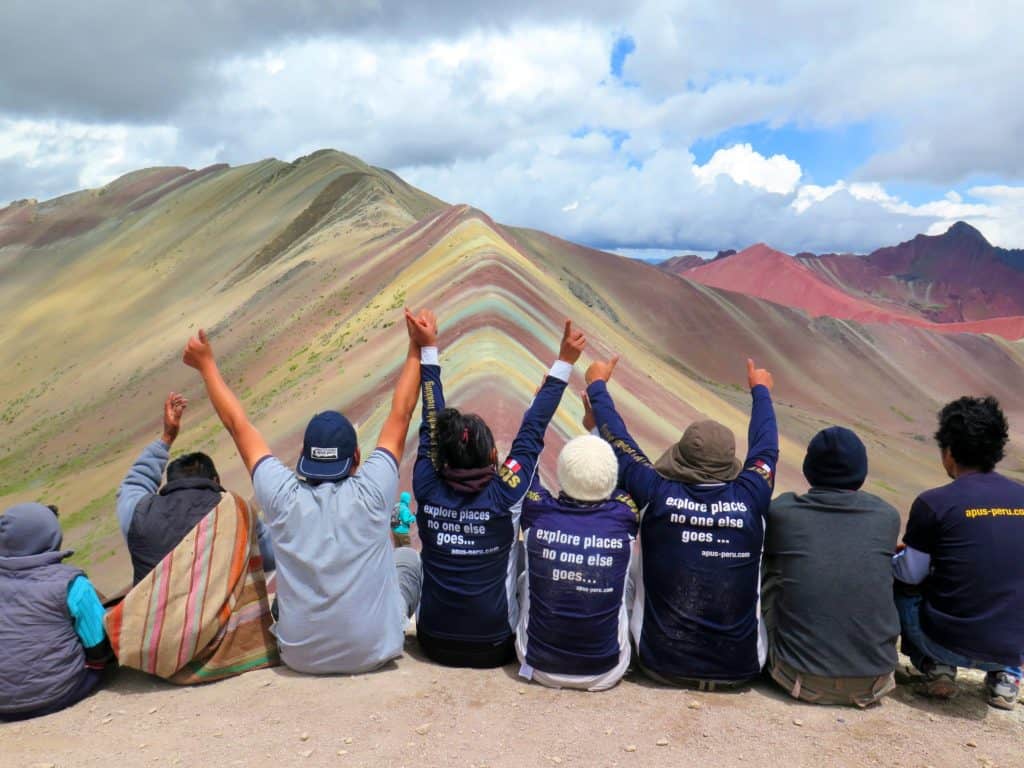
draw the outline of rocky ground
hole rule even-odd
[[[138,673],[121,672],[111,686],[66,712],[29,722],[0,725],[0,766],[266,766],[270,768],[325,766],[384,768],[446,766],[470,768],[622,767],[692,765],[816,768],[823,766],[902,766],[908,768],[1018,768],[1024,764],[1024,706],[1011,713],[992,709],[984,701],[980,675],[964,675],[959,696],[951,702],[931,702],[903,684],[880,706],[868,711],[798,704],[766,682],[739,693],[701,693],[656,686],[635,672],[613,691],[596,694],[550,690],[517,680],[515,667],[485,671],[444,669],[425,662],[411,639],[405,657],[380,672],[352,677],[313,678],[284,669],[264,670],[198,688],[178,688]]]

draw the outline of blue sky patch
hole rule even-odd
[[[613,77],[620,79],[623,77],[623,66],[627,57],[636,50],[636,45],[634,39],[628,35],[621,35],[615,41],[612,47],[610,59],[610,72]]]

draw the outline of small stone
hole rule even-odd
[[[271,686],[272,682],[271,680],[267,680],[260,683],[261,687],[267,687]]]
[[[687,705],[689,709],[693,710],[697,710],[702,709],[703,705],[697,701],[690,701]]]
[[[666,746],[670,743],[669,742],[667,738],[661,738],[656,741],[656,745],[659,746]]]
[[[976,742],[972,741],[967,741],[965,745],[966,746],[970,748],[976,748],[977,746]]]
[[[836,721],[841,724],[845,724],[846,721],[845,718],[841,717],[837,717]]]
[[[151,707],[146,713],[151,715],[154,714],[158,711],[158,707]]]
[[[299,755],[304,758],[308,758],[313,754],[314,750],[313,749],[310,749],[299,752]]]
[[[627,745],[623,748],[625,752],[630,752],[630,753],[638,751],[637,750],[637,746],[633,744],[629,744],[631,745]]]
[[[518,694],[521,695],[525,695],[526,691],[526,690],[521,688],[521,689],[518,690]]]
[[[336,751],[338,756],[343,756],[348,754],[348,751],[343,749],[340,749]]]
[[[351,737],[346,737],[342,740],[344,744],[349,745],[353,743],[353,738]]]
[[[793,718],[792,724],[798,727],[803,727],[804,723],[801,719],[797,718]]]
[[[420,735],[425,735],[429,732],[431,727],[431,723],[425,723],[420,725],[415,728],[415,732]]]
[[[929,714],[927,719],[931,722],[937,722],[938,718],[934,715],[933,714]]]
[[[562,763],[562,758],[555,756],[549,758],[551,762],[557,765]]]
[[[111,717],[107,717],[102,720],[102,724],[108,724],[112,722],[113,718]]]
[[[709,738],[710,736],[711,735],[707,732],[702,732],[702,738]]]
[[[300,741],[304,742],[308,741],[310,737],[308,733],[304,732],[299,736]]]

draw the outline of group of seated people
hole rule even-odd
[[[445,404],[435,317],[427,311],[404,314],[410,343],[375,450],[363,457],[353,425],[338,411],[312,417],[294,470],[275,456],[224,379],[204,331],[188,341],[183,358],[199,375],[253,482],[255,505],[224,489],[210,457],[195,452],[168,462],[187,401],[174,392],[165,401],[163,437],[145,448],[120,487],[116,513],[131,556],[134,587],[108,611],[82,571],[67,564],[56,510],[39,504],[19,504],[0,515],[0,643],[8,653],[0,672],[0,721],[33,717],[71,705],[96,689],[110,660],[183,684],[204,682],[279,663],[309,674],[352,674],[375,670],[402,655],[411,616],[421,653],[440,665],[486,668],[518,661],[520,676],[549,687],[601,691],[615,686],[632,665],[660,684],[732,690],[766,674],[798,700],[822,704],[873,705],[893,689],[899,636],[924,694],[945,698],[955,695],[957,667],[985,670],[989,704],[1011,710],[1019,697],[1024,626],[1024,486],[995,472],[1009,436],[1006,418],[994,398],[962,397],[941,409],[936,439],[950,484],[922,493],[912,505],[902,545],[898,510],[862,488],[869,470],[865,445],[853,431],[833,425],[812,436],[802,467],[810,489],[772,498],[779,452],[770,373],[746,361],[752,403],[747,456],[739,460],[732,431],[716,421],[696,421],[654,463],[642,452],[616,409],[609,386],[618,358],[591,363],[585,374],[583,434],[566,442],[556,460],[557,491],[544,488],[537,473],[545,435],[587,340],[566,320],[557,359],[541,383],[503,461],[485,419]],[[420,553],[405,545],[412,517],[408,494],[400,494],[399,463],[418,399],[423,409],[412,481]],[[276,587],[271,598],[265,573],[274,570]]]

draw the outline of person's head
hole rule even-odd
[[[868,470],[868,460],[865,446],[856,433],[844,427],[832,426],[818,432],[810,441],[803,464],[803,473],[811,487],[845,490],[857,490],[861,488],[866,478]]]
[[[497,452],[491,430],[480,416],[473,414],[464,414],[453,408],[446,408],[437,415],[436,430],[440,466],[452,469],[477,469],[495,465],[497,461]]]
[[[356,432],[350,421],[340,413],[333,411],[326,411],[317,414],[312,418],[306,428],[302,453],[297,465],[297,473],[307,480],[315,482],[335,482],[347,478],[359,465],[360,457]]]
[[[735,438],[733,432],[723,424],[712,420],[703,420],[691,424],[676,444],[668,449],[655,464],[655,469],[666,478],[690,484],[729,482],[737,478],[742,468],[740,460],[736,457]]]
[[[943,465],[949,475],[954,478],[965,471],[991,472],[1004,456],[1009,434],[1008,422],[996,399],[990,396],[982,398],[964,396],[948,404],[939,412],[939,426],[935,438],[942,453]]]
[[[556,471],[557,477],[563,493],[567,496],[578,501],[595,502],[608,500],[617,486],[618,463],[612,448],[605,440],[594,435],[584,435],[574,438],[566,443],[558,457]]]
[[[204,478],[219,483],[219,476],[213,461],[208,455],[200,452],[195,452],[182,455],[169,463],[167,467],[167,482],[188,478]]]
[[[37,503],[22,503],[7,509],[0,517],[0,557],[24,557],[60,550],[62,543],[62,533],[57,515],[50,507]]]

